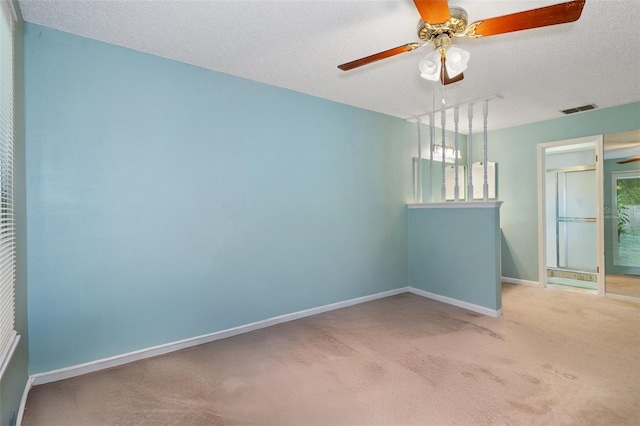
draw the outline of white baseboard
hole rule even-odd
[[[540,283],[539,282],[520,279],[507,277],[501,277],[501,282],[516,284],[533,286],[540,287]]]
[[[414,294],[418,295],[455,306],[459,307],[475,312],[485,315],[493,317],[498,317],[502,315],[501,309],[496,310],[477,305],[448,297],[436,294],[426,291],[412,287],[409,287],[408,291]]]
[[[550,284],[548,282],[544,290],[553,291],[570,292],[584,294],[597,295],[597,290],[595,289],[581,288],[558,284]]]
[[[27,398],[30,391],[33,385],[34,380],[30,376],[27,380],[24,391],[23,392],[18,411],[17,416],[16,426],[21,426],[25,409]]]
[[[635,303],[640,304],[640,298],[632,296],[615,294],[616,293],[607,293],[606,292],[605,297],[616,300],[631,302]]]
[[[64,368],[36,374],[29,376],[33,386],[61,380],[101,370],[160,355],[253,331],[286,322],[370,301],[403,293],[410,291],[408,286],[379,293],[330,304],[279,316],[232,328],[212,333],[165,344],[93,361]]]
[[[495,310],[411,287],[407,286],[383,292],[326,305],[279,316],[232,328],[212,333],[118,355],[89,362],[46,372],[30,375],[23,397],[24,403],[29,390],[33,386],[53,382],[145,359],[249,332],[290,321],[383,298],[408,292],[493,317],[501,316],[501,310]],[[22,418],[23,403],[18,418]]]

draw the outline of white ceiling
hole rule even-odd
[[[410,42],[419,41],[415,32],[419,16],[412,0],[370,1],[362,0],[238,0],[234,1],[160,0],[19,0],[23,16],[26,21],[187,63],[402,118],[433,111],[434,89],[439,102],[442,87],[419,77],[418,63],[432,48],[427,47],[346,72],[337,69],[337,65]],[[592,103],[602,108],[640,101],[640,2],[636,0],[587,0],[581,18],[573,23],[477,39],[456,39],[455,43],[470,52],[471,58],[463,81],[445,87],[445,100],[452,105],[494,95],[504,97],[490,102],[489,129],[505,128],[564,116],[560,110]],[[563,0],[450,0],[450,4],[464,7],[472,21],[558,3]],[[475,120],[474,131],[482,127],[481,121]]]
[[[630,131],[606,134],[603,139],[604,143],[604,159],[621,158],[628,156],[633,156],[640,155],[640,129]]]

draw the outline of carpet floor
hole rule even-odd
[[[640,298],[640,275],[624,275],[606,274],[606,292],[609,293]]]
[[[27,401],[22,425],[377,425],[449,425],[520,424],[640,425],[640,304],[553,289],[504,284],[503,289],[503,317],[492,318],[407,293],[309,317],[165,355],[33,388]]]

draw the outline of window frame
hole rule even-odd
[[[0,136],[0,378],[1,380],[17,347],[20,337],[17,333],[15,325],[15,282],[16,268],[15,223],[13,201],[14,182],[13,178],[15,110],[15,64],[14,57],[15,45],[14,34],[17,15],[11,0],[0,0],[0,68]]]

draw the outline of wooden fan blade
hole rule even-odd
[[[448,0],[414,0],[415,5],[424,23],[439,24],[446,22],[451,16],[448,4]]]
[[[640,161],[640,156],[636,156],[634,157],[630,157],[624,160],[616,162],[619,164],[625,164],[633,162]]]
[[[361,66],[403,53],[411,51],[421,47],[421,43],[410,43],[400,46],[381,52],[359,59],[343,64],[338,66],[338,68],[344,71],[350,70]]]
[[[446,59],[443,57],[441,57],[441,71],[440,80],[443,85],[446,85],[454,83],[462,80],[464,77],[463,73],[461,73],[452,78],[449,77],[446,68]]]
[[[497,17],[487,19],[470,24],[470,28],[476,23],[475,31],[475,35],[488,36],[541,27],[572,22],[576,21],[580,16],[586,0],[575,0],[568,2]]]

